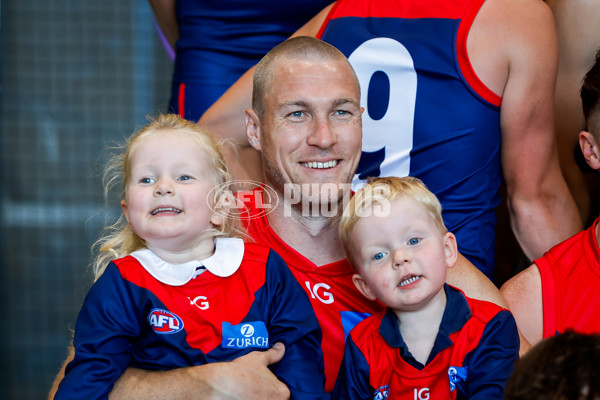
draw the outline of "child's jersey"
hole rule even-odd
[[[323,363],[320,347],[321,336],[318,323],[305,294],[281,258],[271,249],[237,239],[223,238],[216,240],[216,252],[208,259],[175,265],[164,262],[149,250],[137,251],[126,257],[111,262],[89,291],[78,318],[74,338],[75,358],[66,368],[66,374],[59,387],[56,399],[105,399],[124,370],[129,367],[153,370],[164,370],[221,361],[229,361],[255,350],[264,350],[279,341],[286,345],[285,357],[272,367],[273,372],[289,387],[294,399],[321,399],[324,394]]]
[[[600,320],[599,316],[600,304],[600,253],[595,234],[598,218],[591,227],[556,245],[535,262],[540,272],[542,287],[543,315],[543,338],[549,337],[563,332],[568,328],[583,333],[600,333]]]
[[[361,105],[366,108],[363,117],[363,149],[355,181],[370,176],[412,176],[420,178],[442,203],[444,221],[449,231],[456,233],[459,251],[490,278],[493,270],[495,244],[496,206],[500,203],[499,188],[501,180],[500,149],[501,144],[500,111],[501,98],[484,86],[472,69],[467,53],[466,40],[472,23],[484,0],[409,0],[397,1],[375,0],[338,0],[333,7],[319,34],[321,39],[335,46],[346,55],[356,72],[361,88]]]
[[[467,298],[457,289],[445,285],[447,303],[433,348],[425,365],[414,359],[402,337],[396,315],[390,308],[363,321],[351,332],[346,344],[346,351],[334,392],[333,399],[372,399],[376,400],[395,399],[502,399],[504,386],[518,358],[519,340],[516,324],[510,312],[492,303]]]
[[[285,261],[302,287],[308,295],[322,330],[322,347],[325,364],[326,382],[326,391],[332,391],[343,355],[345,337],[355,325],[367,316],[384,309],[380,303],[367,300],[356,288],[352,281],[353,270],[348,261],[344,259],[330,264],[317,266],[285,243],[279,237],[271,228],[267,219],[268,209],[263,208],[261,201],[263,194],[262,187],[250,192],[238,193],[238,199],[242,201],[246,208],[245,221],[249,234],[256,242],[273,248]]]

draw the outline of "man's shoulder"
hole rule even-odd
[[[594,229],[596,222],[592,227],[580,232],[558,244],[554,246],[541,257],[535,260],[535,263],[541,271],[550,269],[554,272],[558,272],[557,268],[561,270],[564,268],[570,270],[580,264],[598,263],[600,260],[599,256],[600,250],[598,250],[595,238]]]

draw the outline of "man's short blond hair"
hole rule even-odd
[[[442,208],[438,199],[426,186],[420,179],[412,177],[387,177],[383,178],[374,178],[370,179],[365,187],[355,193],[345,208],[339,224],[339,236],[347,255],[350,254],[349,249],[350,238],[355,225],[364,213],[361,211],[368,210],[372,210],[379,206],[385,202],[389,203],[401,197],[407,197],[415,201],[424,206],[442,235],[448,232],[442,217]]]
[[[309,60],[342,62],[347,64],[354,77],[355,83],[360,93],[358,79],[351,65],[345,55],[332,45],[313,37],[303,36],[299,36],[287,40],[281,43],[269,51],[256,66],[253,77],[252,107],[257,116],[262,119],[264,112],[264,103],[263,99],[273,78],[275,68],[278,63],[284,61]]]

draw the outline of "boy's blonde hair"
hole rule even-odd
[[[121,199],[127,201],[126,190],[131,175],[130,166],[130,159],[132,151],[140,140],[159,132],[171,131],[175,134],[183,134],[197,141],[204,152],[208,155],[214,171],[213,175],[215,187],[214,195],[215,205],[224,196],[229,194],[231,178],[225,163],[220,144],[216,143],[209,132],[195,123],[186,120],[175,114],[164,114],[154,118],[150,118],[150,123],[128,138],[122,145],[117,147],[118,152],[112,156],[106,166],[103,177],[105,193],[107,197],[110,191],[120,182],[121,190]],[[135,251],[146,247],[146,242],[133,231],[122,214],[115,223],[105,228],[101,236],[94,244],[94,248],[98,248],[98,253],[92,263],[95,280],[103,273],[107,265],[111,260],[123,257]],[[239,221],[228,216],[223,216],[223,223],[219,226],[212,229],[206,234],[214,237],[223,236],[237,237],[243,235]]]
[[[448,232],[442,218],[442,208],[440,203],[436,196],[430,191],[420,179],[412,177],[387,177],[383,178],[371,178],[365,187],[355,193],[346,206],[340,221],[339,230],[339,235],[346,254],[350,254],[349,249],[350,237],[355,226],[361,216],[367,215],[371,214],[374,209],[379,208],[385,203],[389,203],[401,197],[409,197],[425,207],[442,235]]]

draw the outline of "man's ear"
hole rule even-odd
[[[597,142],[593,134],[584,130],[579,133],[579,144],[584,157],[586,161],[591,168],[595,170],[600,170],[600,153]]]
[[[443,238],[444,250],[448,269],[452,267],[456,264],[458,256],[457,241],[455,236],[452,232],[447,232]]]
[[[259,151],[261,150],[261,129],[260,120],[255,112],[251,109],[247,109],[245,113],[246,127],[246,131],[249,143],[253,148]]]
[[[376,299],[376,298],[369,287],[365,280],[358,274],[354,274],[352,277],[352,280],[354,284],[360,293],[368,299],[372,301]]]

